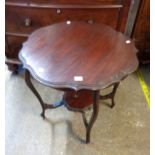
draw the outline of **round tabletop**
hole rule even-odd
[[[121,80],[126,76],[136,70],[138,66],[138,62],[136,54],[137,50],[134,45],[133,41],[131,40],[120,32],[118,32],[106,25],[97,23],[93,24],[82,22],[72,22],[68,21],[51,25],[51,26],[44,27],[37,30],[32,33],[24,44],[19,54],[19,58],[22,62],[24,67],[30,71],[33,77],[45,85],[50,86],[54,88],[70,88],[75,90],[86,89],[93,90],[97,90],[102,89],[112,84]]]

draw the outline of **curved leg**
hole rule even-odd
[[[115,82],[112,92],[106,95],[102,96],[100,94],[100,99],[102,100],[107,99],[111,99],[112,101],[112,103],[110,107],[113,108],[115,104],[114,98],[118,87],[119,86],[119,82],[117,82],[116,84]]]
[[[114,94],[112,96],[111,100],[112,98],[112,103],[111,108],[113,108],[115,104],[114,98],[118,87],[119,85],[119,83],[116,83],[114,86],[112,93]]]
[[[45,105],[41,97],[33,85],[31,81],[30,72],[27,70],[25,70],[25,81],[27,85],[35,95],[39,101],[41,105],[42,109],[42,111],[41,115],[43,118],[44,120],[45,116],[45,106],[43,105]]]
[[[86,128],[86,143],[89,143],[90,141],[90,134],[92,127],[94,123],[97,118],[98,113],[99,109],[99,102],[98,104],[99,96],[99,91],[95,91],[94,93],[93,106],[93,112],[91,118],[89,122],[87,122],[84,111],[82,114],[83,121]]]
[[[86,129],[88,125],[88,124],[85,114],[84,110],[82,113],[82,116],[83,120],[85,127]]]

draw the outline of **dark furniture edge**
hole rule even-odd
[[[39,77],[35,72],[30,65],[27,64],[25,59],[22,56],[20,52],[18,56],[19,58],[19,59],[22,63],[23,64],[23,68],[27,69],[29,72],[30,70],[30,72],[34,79],[35,79],[40,82],[40,83],[49,87],[56,88],[54,89],[61,88],[67,88],[72,89],[76,91],[83,89],[90,90],[100,90],[108,87],[114,84],[115,83],[119,82],[129,75],[130,74],[137,70],[138,66],[138,60],[137,62],[137,66],[136,64],[135,68],[131,69],[124,73],[125,72],[123,72],[115,77],[118,77],[116,78],[112,81],[108,83],[100,85],[93,84],[95,85],[87,84],[82,84],[80,85],[79,83],[76,85],[72,83],[62,82],[61,84],[60,82],[58,83],[50,82]]]
[[[29,3],[21,3],[17,2],[19,3],[15,2],[17,3],[11,2],[5,2],[5,5],[9,6],[13,6],[26,7],[30,7],[34,8],[32,7],[41,8],[56,8],[71,9],[83,9],[81,8],[86,9],[101,9],[106,8],[104,9],[109,8],[116,8],[118,9],[123,7],[123,5],[122,4],[118,4],[104,5],[76,5],[78,4],[74,5],[76,4],[68,5],[63,5],[49,4],[45,4]]]
[[[6,64],[14,64],[21,65],[22,63],[17,59],[10,58],[6,58],[5,61]]]
[[[26,37],[29,37],[30,34],[19,33],[9,32],[5,32],[6,35],[11,36]]]

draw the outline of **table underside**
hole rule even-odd
[[[112,92],[108,94],[103,96],[99,95],[99,90],[82,90],[76,91],[71,89],[63,88],[59,88],[61,89],[56,88],[57,90],[64,91],[64,94],[62,99],[63,100],[58,103],[48,104],[43,101],[40,95],[37,91],[33,85],[31,81],[31,76],[29,71],[27,70],[25,70],[25,80],[27,85],[35,95],[39,101],[42,108],[42,112],[41,115],[45,120],[45,110],[50,109],[54,109],[59,107],[63,105],[64,105],[68,108],[66,109],[77,112],[81,112],[82,114],[83,121],[86,129],[86,143],[89,143],[90,141],[90,135],[91,129],[97,117],[99,109],[99,99],[111,99],[112,103],[109,107],[113,108],[115,104],[114,99],[116,93],[117,87],[118,89],[119,82],[113,84],[113,88]],[[87,120],[86,117],[85,113],[86,109],[90,109],[89,108],[93,109],[93,111],[90,120]]]

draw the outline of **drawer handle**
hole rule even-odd
[[[24,22],[24,23],[26,27],[30,26],[32,22],[30,18],[26,18]]]
[[[59,10],[58,8],[56,11],[57,14],[60,14],[61,12],[60,8]]]
[[[91,19],[89,20],[88,21],[89,24],[93,24],[94,22],[95,21]]]

